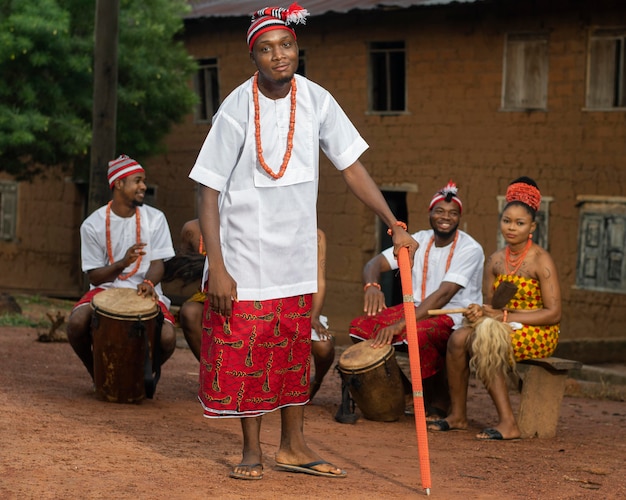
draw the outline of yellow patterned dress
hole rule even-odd
[[[529,325],[523,324],[521,329],[514,329],[511,338],[516,361],[521,361],[526,359],[545,358],[553,354],[557,346],[560,329],[560,323],[550,325]],[[507,310],[530,310],[543,308],[543,303],[539,281],[514,275],[501,275],[497,276],[494,285],[494,291],[504,280],[517,285],[517,291],[514,297],[506,305]]]

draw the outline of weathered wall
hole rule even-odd
[[[18,185],[18,209],[15,241],[9,242],[0,241],[0,283],[2,288],[13,290],[25,290],[44,295],[76,296],[81,290],[81,277],[79,257],[79,226],[82,219],[83,202],[78,187],[53,169],[45,178],[40,178],[31,183],[23,182]]]
[[[624,112],[585,112],[584,107],[588,29],[593,25],[611,25],[626,9],[611,2],[593,2],[579,10],[559,1],[550,3],[551,13],[541,6],[524,6],[525,2],[503,2],[496,5],[456,5],[446,8],[422,8],[396,12],[358,13],[312,17],[306,26],[297,28],[300,47],[306,51],[307,77],[330,89],[372,147],[362,158],[378,185],[417,184],[418,192],[408,194],[410,228],[415,230],[427,226],[426,207],[433,193],[451,177],[458,183],[465,208],[462,226],[483,243],[487,255],[496,249],[497,225],[497,195],[503,194],[509,181],[522,174],[536,178],[544,195],[555,198],[551,205],[549,244],[560,274],[564,301],[563,338],[625,336],[626,295],[575,290],[578,223],[577,194],[624,195],[626,176]],[[360,314],[362,297],[360,282],[361,267],[376,251],[375,218],[348,193],[338,173],[323,160],[319,205],[319,224],[329,235],[327,312],[335,328],[344,331],[351,317]],[[549,32],[549,79],[548,112],[500,112],[504,40],[508,31],[539,31]],[[408,113],[399,117],[367,114],[367,42],[405,40],[407,49]],[[247,19],[229,20],[190,26],[186,40],[191,55],[218,58],[220,87],[224,96],[254,71],[243,42]],[[181,159],[180,175],[190,170],[207,128],[189,121],[171,135],[169,160]],[[178,215],[168,212],[173,227],[194,216],[190,204]]]
[[[297,27],[299,46],[307,52],[307,76],[330,90],[372,147],[361,158],[378,185],[417,184],[418,192],[408,194],[410,229],[427,227],[426,207],[433,193],[451,178],[458,183],[464,204],[463,227],[482,243],[487,255],[496,249],[497,223],[497,195],[504,194],[508,181],[525,174],[537,179],[543,194],[551,198],[549,248],[557,263],[563,289],[563,339],[626,337],[626,295],[575,290],[578,225],[577,195],[625,196],[626,177],[626,125],[623,111],[596,112],[584,111],[588,35],[590,26],[615,26],[615,19],[626,19],[626,5],[609,0],[532,2],[504,0],[496,3],[458,4],[442,7],[311,17],[305,26]],[[375,217],[346,190],[339,173],[323,160],[319,204],[319,224],[327,233],[329,247],[327,269],[329,286],[325,311],[334,329],[344,332],[350,319],[362,311],[361,267],[376,252]],[[195,187],[187,177],[208,130],[207,124],[194,124],[191,116],[168,136],[168,155],[140,160],[148,170],[149,181],[158,186],[157,206],[166,212],[176,244],[182,223],[195,216]],[[505,33],[538,30],[549,33],[548,112],[500,112]],[[189,51],[195,58],[218,58],[221,98],[254,72],[244,41],[248,18],[189,24],[185,39]],[[367,114],[367,44],[372,41],[405,40],[407,49],[408,113],[398,116],[383,116]],[[67,284],[77,277],[79,219],[66,233],[56,267],[64,265]],[[29,262],[46,259],[41,243],[33,241],[27,249],[24,243],[28,229],[21,227],[21,249],[33,255]],[[52,271],[42,265],[31,279]],[[30,208],[22,217],[36,217],[37,210]],[[75,256],[64,254],[70,240]],[[81,219],[74,208],[63,213]],[[65,205],[78,203],[72,195]],[[20,264],[22,278],[28,266]],[[0,244],[3,260],[8,251]]]

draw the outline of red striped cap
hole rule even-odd
[[[136,173],[145,172],[144,168],[136,161],[126,155],[120,155],[118,158],[109,162],[108,177],[110,188],[113,188],[114,182],[118,179],[122,179]]]
[[[451,179],[446,186],[445,186],[434,195],[430,203],[429,207],[429,211],[438,203],[441,201],[454,202],[458,205],[459,209],[459,213],[462,213],[462,203],[460,199],[457,195],[458,189],[455,183]]]
[[[300,23],[305,24],[308,11],[299,6],[297,3],[293,3],[289,8],[269,7],[256,11],[252,16],[251,23],[247,33],[247,41],[250,51],[259,36],[272,30],[279,29],[283,29],[289,31],[296,40],[296,35],[294,30],[287,25],[292,23],[296,24]]]

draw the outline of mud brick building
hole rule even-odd
[[[296,26],[301,54],[301,73],[327,88],[344,108],[371,147],[361,158],[400,218],[407,220],[412,231],[428,226],[426,207],[433,193],[450,179],[457,182],[464,205],[462,227],[483,244],[487,256],[498,247],[498,213],[508,181],[523,174],[536,179],[544,196],[537,240],[549,249],[558,264],[563,296],[562,340],[596,339],[623,347],[626,340],[626,86],[626,3],[607,0],[575,0],[375,1],[366,2],[313,0],[300,2],[312,13],[305,26]],[[266,5],[255,1],[190,1],[191,10],[185,21],[184,43],[201,68],[193,82],[202,103],[167,139],[168,153],[158,157],[138,159],[147,167],[153,204],[166,212],[175,240],[184,222],[195,217],[196,186],[187,178],[219,102],[254,71],[244,40],[251,12]],[[0,242],[3,288],[36,290],[71,295],[80,289],[78,226],[84,217],[85,193],[68,179],[15,185],[10,179],[0,179],[4,240]],[[323,158],[318,209],[320,227],[326,231],[329,245],[327,266],[328,292],[325,310],[333,329],[342,332],[362,308],[361,268],[387,241],[377,218],[350,194],[335,169]]]

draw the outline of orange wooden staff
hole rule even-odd
[[[431,481],[431,476],[427,430],[425,416],[425,407],[423,395],[423,387],[421,373],[419,349],[412,284],[412,278],[409,257],[407,248],[401,248],[398,256],[403,298],[403,305],[405,314],[409,356],[410,367],[412,383],[418,451],[420,466],[421,481],[427,495],[430,495]]]

